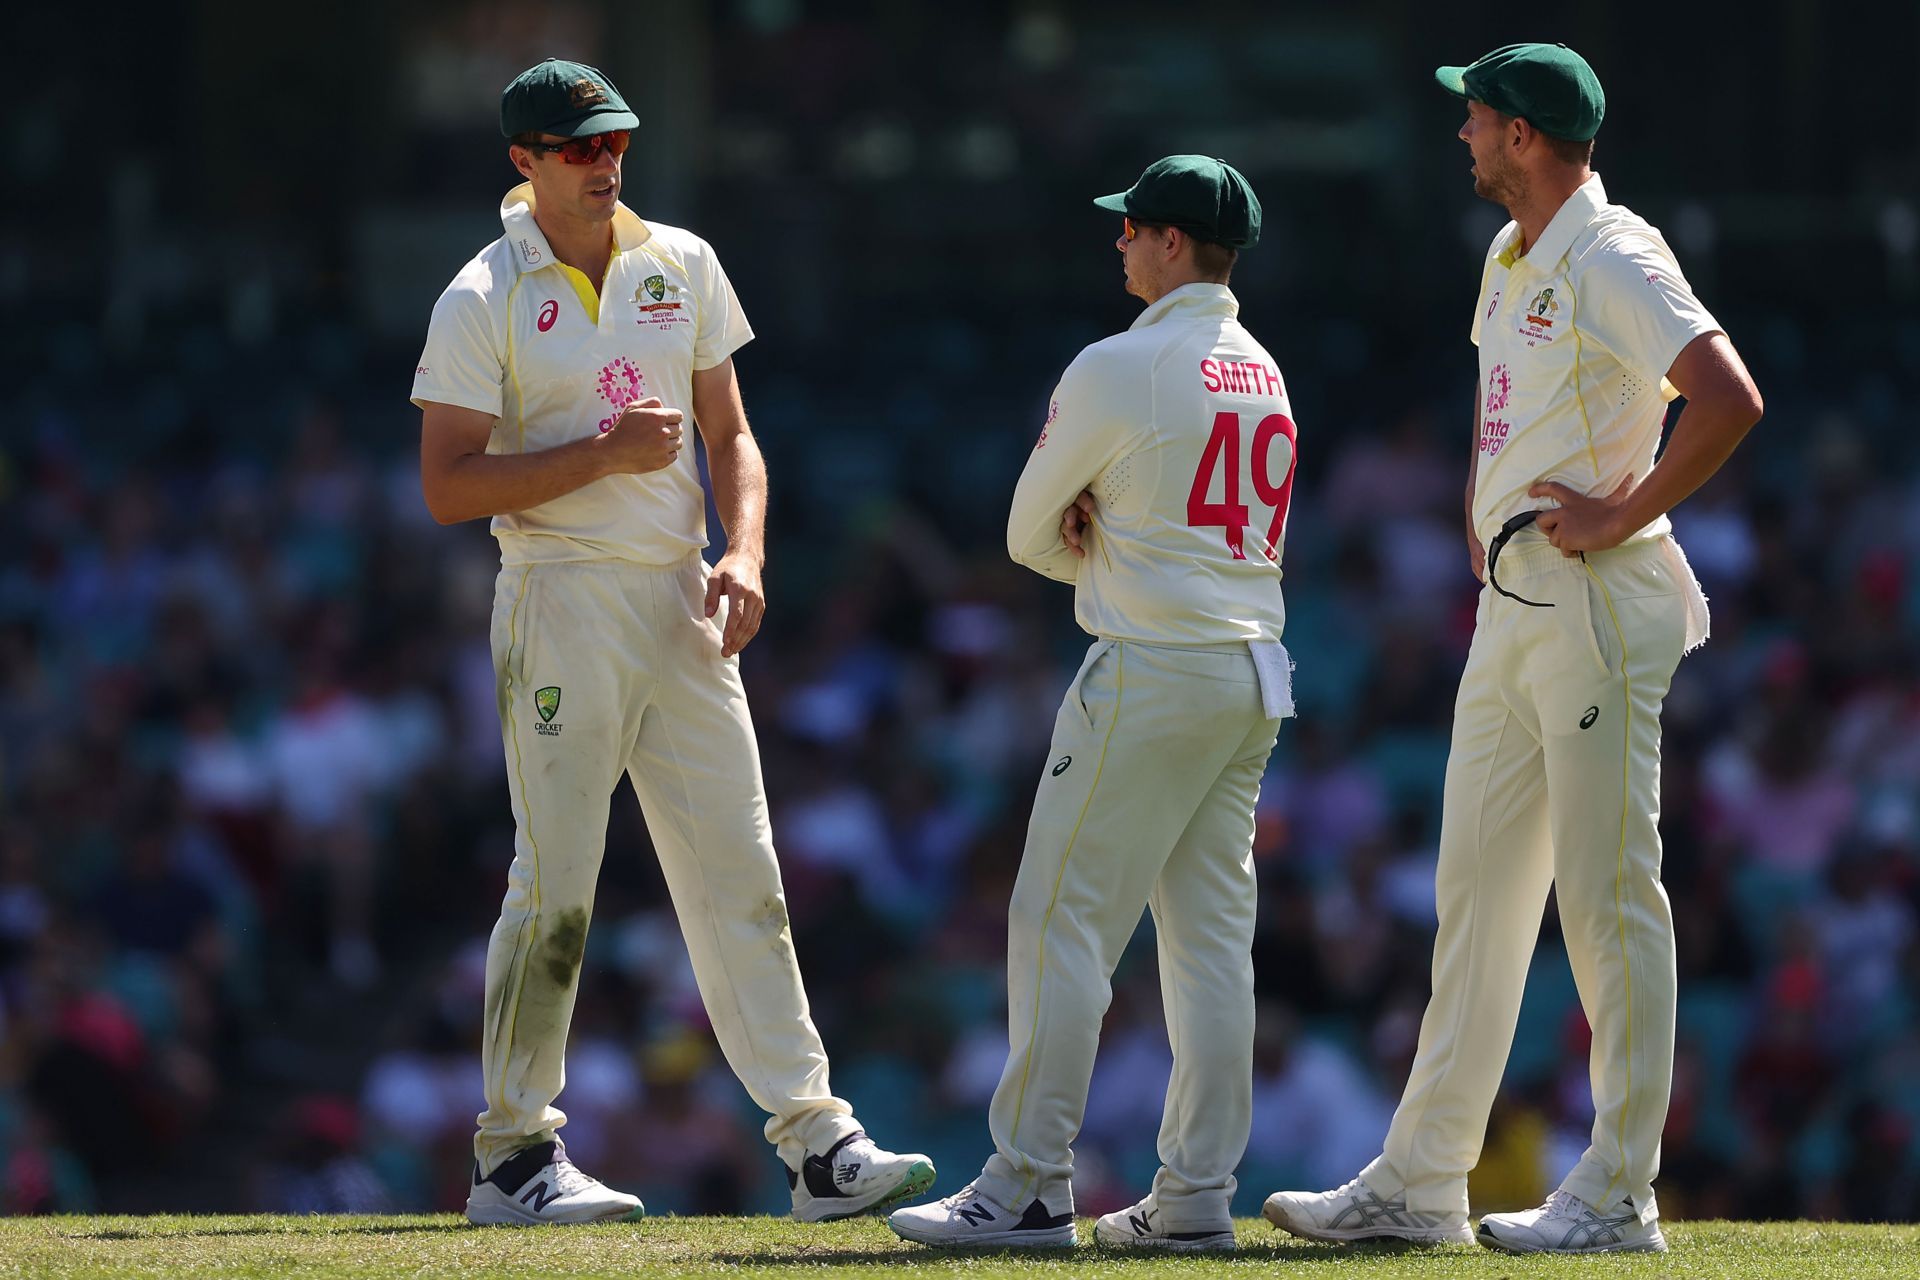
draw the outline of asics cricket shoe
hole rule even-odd
[[[1667,1244],[1657,1222],[1643,1223],[1631,1202],[1624,1199],[1602,1212],[1566,1190],[1556,1190],[1540,1208],[1510,1213],[1483,1214],[1476,1238],[1482,1246],[1507,1253],[1543,1253],[1666,1252]]]
[[[1403,1193],[1390,1198],[1382,1198],[1357,1177],[1340,1187],[1324,1193],[1278,1192],[1267,1198],[1262,1214],[1275,1227],[1308,1240],[1331,1243],[1386,1239],[1419,1244],[1470,1243],[1475,1239],[1464,1214],[1408,1210]]]
[[[1017,1212],[988,1198],[971,1183],[956,1193],[934,1203],[897,1210],[889,1217],[889,1226],[905,1240],[947,1248],[1070,1248],[1078,1244],[1071,1206],[1064,1213],[1052,1214],[1038,1198]]]
[[[855,1131],[820,1155],[806,1154],[801,1170],[786,1169],[793,1200],[792,1214],[797,1220],[812,1223],[838,1220],[889,1208],[926,1190],[934,1182],[935,1170],[928,1157],[919,1153],[897,1154],[878,1148],[863,1131]]]
[[[1150,1193],[1146,1198],[1126,1209],[1102,1216],[1096,1220],[1094,1235],[1097,1243],[1108,1246],[1138,1248],[1185,1253],[1232,1251],[1237,1247],[1231,1219],[1203,1228],[1172,1229],[1162,1222],[1159,1207]]]
[[[467,1220],[477,1225],[516,1225],[575,1224],[640,1218],[645,1215],[642,1202],[636,1197],[613,1190],[578,1169],[567,1156],[564,1145],[557,1139],[519,1151],[483,1180],[476,1165],[466,1211]]]

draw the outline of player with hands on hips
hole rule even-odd
[[[1605,103],[1593,68],[1563,44],[1505,45],[1466,67],[1441,67],[1437,79],[1468,106],[1459,136],[1471,150],[1476,194],[1505,206],[1512,218],[1489,246],[1469,335],[1480,351],[1474,449],[1465,496],[1469,561],[1485,585],[1457,700],[1443,794],[1431,993],[1409,1079],[1378,1159],[1331,1192],[1275,1192],[1263,1212],[1278,1228],[1314,1240],[1476,1241],[1498,1251],[1572,1253],[1665,1250],[1653,1185],[1672,1080],[1677,993],[1675,932],[1659,866],[1660,709],[1679,660],[1707,636],[1707,604],[1672,534],[1667,514],[1716,471],[1762,414],[1761,397],[1722,328],[1694,294],[1659,231],[1608,197],[1590,162]],[[1588,1066],[1595,1113],[1587,1151],[1541,1207],[1469,1221],[1468,1186],[1514,1036],[1526,973],[1550,888],[1593,1042]],[[1679,394],[1689,401],[1660,452],[1666,407]]]
[[[988,1116],[994,1151],[977,1180],[937,1203],[895,1211],[889,1222],[904,1239],[950,1247],[1065,1247],[1075,1244],[1072,1141],[1080,1126],[1113,969],[1146,910],[1153,913],[1173,1066],[1158,1143],[1162,1166],[1142,1200],[1095,1223],[1099,1242],[1180,1252],[1232,1250],[1234,1172],[1250,1136],[1253,1006],[1251,951],[1257,890],[1251,856],[1255,799],[1282,718],[1293,712],[1280,570],[1294,470],[1295,425],[1278,365],[1241,324],[1228,278],[1239,251],[1258,241],[1260,206],[1244,176],[1216,158],[1181,154],[1153,163],[1131,190],[1095,202],[1121,217],[1120,250],[1127,290],[1148,305],[1130,329],[1085,349],[1066,370],[1013,496],[1006,537],[1012,558],[1046,576],[1075,584],[1075,618],[1094,640],[1059,709],[1009,910],[1009,1055]]]
[[[579,983],[613,791],[624,774],[639,799],[709,1019],[725,1058],[769,1119],[764,1131],[784,1165],[796,1218],[814,1222],[884,1209],[927,1188],[935,1174],[926,1157],[879,1149],[829,1086],[828,1065],[797,966],[752,724],[736,658],[761,623],[767,475],[744,412],[732,356],[753,334],[711,245],[686,230],[641,219],[620,200],[623,152],[639,121],[601,72],[551,58],[517,77],[502,94],[501,125],[522,178],[500,206],[504,234],[463,268],[436,304],[411,395],[422,411],[421,480],[429,510],[443,523],[489,516],[502,553],[490,636],[516,838],[504,902],[487,951],[481,1063],[486,1110],[478,1116],[467,1215],[474,1224],[557,1225],[638,1216],[641,1202],[579,1171],[558,1136],[566,1041]],[[688,412],[702,435],[728,551],[708,569],[704,488],[683,434]],[[676,1170],[679,1152],[646,1152],[655,1169]]]

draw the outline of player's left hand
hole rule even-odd
[[[722,637],[722,657],[731,657],[739,653],[758,631],[765,609],[760,567],[754,560],[730,552],[721,558],[710,574],[705,601],[705,616],[710,619],[716,616],[723,596],[729,601],[728,617]]]
[[[1071,553],[1078,558],[1085,559],[1084,539],[1087,531],[1091,529],[1093,517],[1097,509],[1097,503],[1090,490],[1083,490],[1063,512],[1060,532],[1063,542]]]
[[[1635,529],[1624,527],[1623,510],[1635,487],[1635,478],[1629,474],[1614,491],[1604,497],[1592,497],[1578,493],[1564,484],[1549,481],[1536,483],[1528,491],[1528,496],[1552,498],[1560,504],[1559,509],[1545,511],[1537,518],[1535,527],[1565,556],[1572,557],[1586,551],[1603,551],[1620,545]]]

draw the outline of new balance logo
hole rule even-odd
[[[994,1220],[994,1214],[980,1201],[957,1210],[957,1216],[970,1225],[981,1225]]]
[[[834,1175],[835,1182],[841,1185],[850,1185],[855,1179],[861,1167],[859,1163],[855,1162],[844,1165],[836,1169]]]
[[[535,1212],[543,1212],[551,1203],[559,1198],[562,1193],[557,1187],[549,1191],[549,1184],[543,1180],[532,1184],[526,1193],[520,1197],[520,1203],[531,1204]]]
[[[1144,1236],[1150,1234],[1150,1225],[1144,1216],[1136,1214],[1130,1214],[1128,1220],[1135,1233]]]

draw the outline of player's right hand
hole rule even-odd
[[[1475,533],[1470,527],[1467,534],[1471,568],[1476,578],[1484,584],[1486,580],[1485,567],[1485,548]]]
[[[1086,531],[1090,529],[1096,509],[1096,501],[1090,490],[1083,490],[1071,505],[1063,511],[1060,531],[1063,542],[1071,553],[1080,558],[1085,558],[1086,552],[1083,544]]]
[[[602,436],[601,447],[610,450],[605,461],[609,472],[616,474],[646,474],[666,468],[676,460],[683,443],[682,424],[684,416],[682,410],[665,407],[658,397],[649,397],[626,405],[617,420]]]

